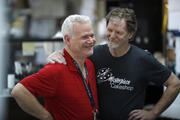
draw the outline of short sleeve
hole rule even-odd
[[[55,95],[56,87],[56,83],[54,65],[46,65],[46,66],[39,71],[39,72],[29,76],[20,81],[21,84],[23,84],[23,86],[27,88],[31,93],[37,97],[50,97]]]
[[[145,68],[144,71],[145,74],[142,75],[144,75],[146,80],[148,80],[148,82],[152,82],[156,84],[157,85],[162,85],[169,77],[171,73],[171,72],[167,67],[163,65],[158,61],[155,59],[151,53],[148,53],[143,57],[142,62],[144,64],[142,64],[144,67]]]

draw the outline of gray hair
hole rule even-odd
[[[114,9],[108,13],[108,16],[107,14],[106,19],[108,24],[109,20],[112,20],[114,22],[118,22],[118,20],[120,20],[124,19],[126,21],[127,29],[129,33],[133,32],[134,34],[137,30],[137,23],[136,16],[133,10],[134,9],[124,8],[117,8],[115,9]]]
[[[83,15],[79,15],[75,14],[76,15],[71,15],[66,18],[63,23],[61,29],[61,31],[63,35],[63,39],[64,39],[64,35],[70,35],[68,36],[72,37],[73,31],[73,27],[74,23],[78,22],[83,23],[88,23],[89,22],[90,24],[90,18],[87,16]]]

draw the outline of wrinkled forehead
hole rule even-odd
[[[118,24],[123,21],[125,21],[125,19],[117,17],[112,17],[108,20],[110,21],[114,23],[114,24]]]
[[[126,26],[126,21],[123,19],[117,19],[119,20],[115,19],[110,19],[107,26],[109,26],[113,25],[117,27],[122,26]]]
[[[123,31],[126,30],[124,31],[128,31],[127,28],[127,26],[125,20],[121,19],[123,20],[117,21],[113,21],[111,20],[108,22],[107,29],[111,29],[121,31],[123,30]]]
[[[93,33],[93,30],[90,22],[76,22],[73,26],[73,33],[82,35],[91,34]]]

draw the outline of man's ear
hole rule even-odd
[[[70,43],[70,37],[68,35],[64,35],[64,40],[67,46],[68,45],[69,47]]]
[[[132,33],[128,33],[130,34],[128,36],[129,40],[133,38],[134,32],[130,32]]]

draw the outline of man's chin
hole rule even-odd
[[[92,55],[93,54],[93,50],[92,50],[88,52],[87,51],[86,57],[88,57]]]
[[[112,49],[116,49],[119,48],[119,45],[113,45],[108,43],[108,47]]]

